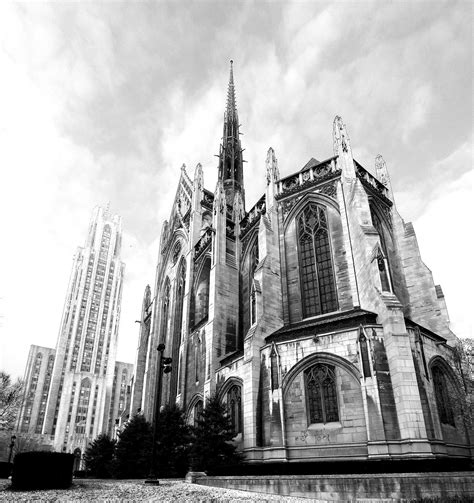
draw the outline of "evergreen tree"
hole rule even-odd
[[[242,455],[236,451],[236,446],[231,443],[234,436],[231,420],[227,412],[225,405],[221,403],[217,396],[215,395],[208,399],[206,406],[203,410],[201,416],[197,421],[197,425],[194,429],[194,440],[191,449],[191,466],[193,471],[199,471],[214,472],[218,469],[234,466],[242,462]]]
[[[157,473],[162,477],[181,477],[185,475],[189,467],[189,452],[191,440],[191,429],[186,423],[184,412],[179,406],[174,404],[165,406],[159,415],[157,429]]]
[[[112,462],[114,454],[116,442],[105,434],[101,434],[94,440],[86,450],[84,458],[87,471],[93,476],[99,478],[110,478],[112,474]]]
[[[119,439],[115,450],[114,471],[117,478],[144,478],[149,475],[150,470],[152,439],[152,428],[151,424],[147,422],[143,416],[137,414],[128,422],[124,429],[119,435]]]

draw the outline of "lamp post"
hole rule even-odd
[[[15,446],[15,441],[17,437],[14,435],[12,435],[11,438],[11,442],[9,448],[9,455],[8,462],[10,465],[11,461],[13,452],[14,444]]]
[[[157,368],[158,370],[157,382],[155,392],[155,406],[153,420],[153,427],[152,448],[151,463],[149,477],[144,482],[148,484],[159,485],[159,481],[157,477],[157,473],[156,466],[157,462],[156,457],[157,452],[156,445],[158,430],[158,422],[160,411],[162,388],[162,381],[163,373],[169,373],[171,370],[171,365],[172,359],[168,357],[164,357],[163,353],[165,349],[165,344],[159,344],[157,348],[158,354]]]

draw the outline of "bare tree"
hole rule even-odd
[[[10,375],[0,370],[0,431],[4,431],[13,430],[15,426],[15,423],[20,405],[23,398],[23,381],[19,380],[12,382]]]

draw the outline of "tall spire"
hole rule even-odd
[[[240,192],[244,200],[243,177],[243,165],[242,150],[239,135],[239,123],[236,105],[235,91],[233,69],[233,62],[231,59],[226,108],[224,115],[223,136],[219,154],[219,165],[218,178],[222,181],[226,197],[227,204],[233,205],[234,199],[236,192]]]
[[[233,74],[233,60],[230,60],[230,71],[228,88],[227,99],[227,104],[226,111],[227,117],[232,117],[237,114],[236,106],[235,93],[234,81]]]

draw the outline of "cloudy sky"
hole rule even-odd
[[[234,60],[238,106],[245,150],[247,208],[253,204],[264,190],[264,162],[268,146],[275,148],[282,176],[297,171],[312,157],[322,160],[332,155],[332,120],[339,113],[347,125],[355,158],[373,173],[374,157],[381,152],[390,171],[397,205],[404,219],[414,223],[424,260],[444,289],[454,331],[462,337],[472,336],[472,169],[473,111],[472,8],[469,2],[311,2],[185,2],[0,4],[0,220],[2,243],[0,250],[0,366],[16,376],[23,374],[30,343],[55,347],[74,250],[83,244],[93,206],[110,202],[111,210],[123,216],[123,258],[126,264],[118,358],[132,363],[137,342],[137,324],[145,284],[153,285],[161,223],[168,215],[183,162],[192,177],[196,163],[202,162],[206,186],[213,191],[216,179],[216,157],[220,140],[230,58]]]

